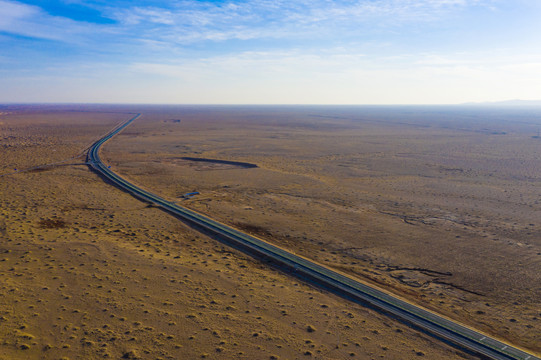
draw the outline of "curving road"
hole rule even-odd
[[[388,293],[368,285],[276,246],[211,219],[196,212],[179,206],[128,182],[112,171],[100,159],[99,150],[102,145],[142,115],[138,113],[135,117],[118,126],[101,139],[94,143],[88,151],[87,160],[89,166],[111,183],[139,199],[153,204],[193,226],[218,238],[223,242],[256,257],[266,260],[295,276],[353,301],[373,307],[405,322],[439,339],[471,352],[492,359],[513,360],[541,360],[540,358],[468,327],[408,302]]]

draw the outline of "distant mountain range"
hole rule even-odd
[[[486,106],[493,106],[526,107],[541,107],[541,100],[520,100],[517,99],[513,100],[509,100],[493,102],[470,102],[462,104],[463,105]]]

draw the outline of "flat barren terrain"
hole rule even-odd
[[[340,154],[345,148],[364,142],[358,136],[365,125],[348,125],[349,120],[321,118],[325,113],[266,112],[262,115],[259,109],[85,107],[33,106],[4,106],[0,113],[0,359],[197,359],[350,359],[448,359],[468,356],[380,314],[311,287],[255,261],[183,225],[180,221],[110,186],[84,165],[83,149],[114,126],[141,111],[146,115],[105,146],[104,156],[113,169],[154,192],[328,264],[437,308],[442,304],[453,316],[468,319],[470,309],[482,308],[484,313],[473,318],[491,330],[496,318],[508,328],[501,336],[533,333],[539,327],[533,311],[540,289],[532,286],[539,261],[535,254],[522,258],[522,266],[515,268],[517,259],[540,245],[535,243],[537,224],[528,225],[533,235],[521,239],[522,246],[508,244],[515,240],[513,232],[494,241],[490,232],[490,249],[478,249],[480,255],[491,249],[510,257],[507,265],[494,270],[487,261],[477,261],[502,277],[503,296],[489,285],[475,290],[480,296],[457,288],[472,289],[480,278],[467,279],[471,269],[456,270],[473,256],[467,253],[452,259],[471,238],[466,238],[469,230],[462,230],[459,241],[452,220],[435,219],[436,225],[426,225],[417,206],[398,199],[408,190],[399,188],[400,177],[376,169],[371,183],[362,166],[377,167],[377,161],[363,161],[361,147]],[[428,260],[437,249],[451,252],[438,266]],[[180,197],[195,190],[201,193],[187,200]],[[523,344],[532,344],[533,335],[526,335]],[[507,224],[505,218],[483,220]],[[449,234],[443,239],[428,237],[433,234]],[[518,277],[522,279],[512,286],[508,283]],[[497,281],[485,276],[492,286]],[[518,304],[504,304],[510,298]]]
[[[541,140],[537,136],[541,123],[541,110],[444,107],[169,107],[151,110],[104,148],[104,158],[120,174],[165,197],[327,265],[349,273],[492,335],[536,352],[540,352],[541,316]],[[190,192],[200,192],[187,200],[183,195]]]

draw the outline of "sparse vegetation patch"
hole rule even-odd
[[[52,229],[65,228],[67,225],[66,221],[62,219],[56,218],[52,218],[50,219],[41,219],[39,222],[39,226],[44,229]]]

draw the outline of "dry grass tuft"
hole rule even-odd
[[[44,229],[53,229],[64,228],[68,225],[67,224],[64,220],[60,219],[43,219],[39,221],[39,226]]]

